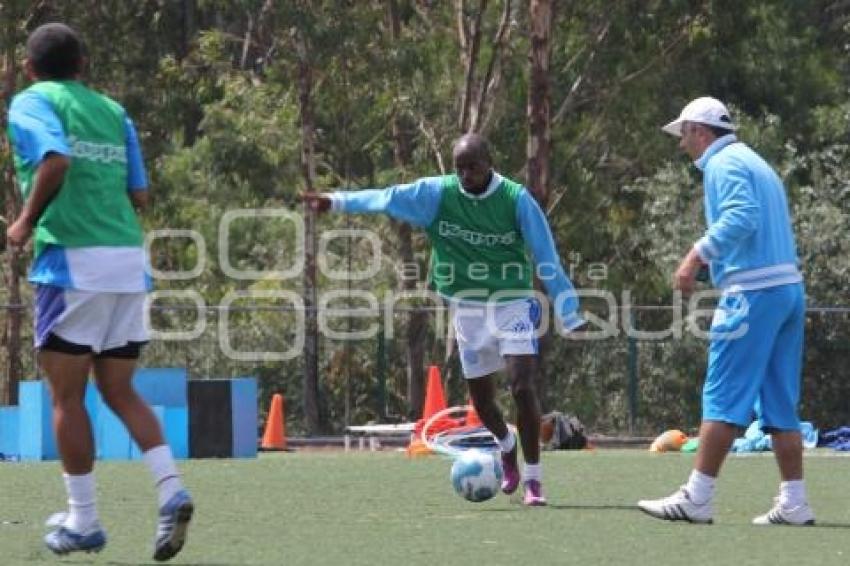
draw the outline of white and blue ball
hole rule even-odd
[[[485,501],[493,497],[499,492],[503,476],[503,472],[501,464],[496,453],[474,449],[461,452],[454,461],[451,470],[451,481],[456,492],[470,502],[480,502]]]

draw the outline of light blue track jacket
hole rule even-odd
[[[798,260],[785,189],[782,182],[772,167],[750,148],[737,140],[733,133],[716,139],[694,164],[704,172],[704,191],[705,215],[708,228],[704,236],[697,241],[695,246],[701,258],[710,264],[712,280],[716,287],[723,289],[753,290],[801,282],[802,277],[798,268]]]
[[[534,198],[524,189],[518,201],[516,216],[516,224],[531,254],[538,277],[543,281],[549,296],[555,303],[557,315],[565,330],[572,330],[584,324],[584,320],[578,315],[578,300],[574,287],[565,273],[554,243],[545,215]],[[348,213],[382,213],[420,228],[428,228],[436,219],[440,208],[443,186],[442,177],[428,177],[419,179],[411,183],[392,186],[385,189],[370,189],[357,191],[328,193],[332,203],[332,210]],[[469,198],[485,199],[501,185],[501,177],[495,173],[486,191],[480,195],[467,194]]]

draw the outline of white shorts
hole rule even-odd
[[[146,292],[114,293],[79,291],[39,284],[36,289],[36,319],[35,346],[41,347],[51,333],[66,341],[77,345],[90,347],[94,353],[120,348],[129,344],[147,342],[149,338],[144,319]]]
[[[538,340],[536,334],[541,312],[540,303],[535,299],[529,299],[503,304],[485,304],[479,305],[467,303],[454,306],[452,319],[464,375],[468,380],[488,375],[505,368],[504,355],[538,355]]]

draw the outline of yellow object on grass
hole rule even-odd
[[[688,440],[688,437],[682,431],[675,429],[671,429],[661,434],[654,440],[649,448],[650,452],[658,452],[679,451]]]

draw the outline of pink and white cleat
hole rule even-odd
[[[547,506],[547,501],[542,492],[542,485],[539,480],[531,479],[524,482],[524,498],[523,503],[527,506]]]
[[[520,474],[517,462],[517,449],[515,446],[512,451],[505,453],[503,452],[501,457],[503,473],[503,479],[501,485],[502,492],[509,495],[515,492],[518,487],[520,480]]]

